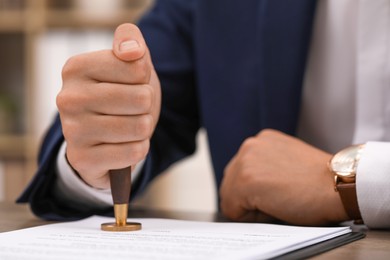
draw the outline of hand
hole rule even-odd
[[[256,221],[256,216],[265,214],[286,222],[297,225],[326,225],[343,221],[348,219],[339,195],[334,189],[333,175],[327,168],[327,163],[331,157],[331,155],[305,143],[298,139],[274,130],[263,130],[257,136],[247,139],[242,145],[237,154],[226,167],[220,191],[222,212],[229,218],[239,221]]]
[[[159,80],[153,67],[148,49],[141,33],[135,25],[129,24],[122,24],[116,29],[112,49],[83,54],[70,58],[62,69],[63,87],[57,97],[57,105],[59,110],[63,131],[67,144],[67,158],[72,167],[76,170],[84,181],[91,186],[98,188],[109,188],[109,182],[108,171],[135,165],[145,157],[149,148],[149,141],[157,122],[160,113],[161,93]]]

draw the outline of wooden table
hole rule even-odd
[[[381,259],[390,259],[390,231],[368,230],[363,227],[354,227],[366,233],[366,238],[362,239],[340,247],[314,257],[311,259],[368,259],[372,260]],[[12,203],[0,202],[0,232],[10,231],[24,228],[53,223],[39,219],[32,214],[27,205],[17,205]],[[157,211],[136,209],[132,211],[129,217],[146,218],[144,217],[168,218],[190,220],[213,221],[221,221],[225,220],[216,214],[180,212],[162,211]]]

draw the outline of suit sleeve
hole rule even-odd
[[[150,50],[154,66],[160,79],[162,90],[162,106],[159,121],[151,140],[150,150],[145,162],[144,167],[136,183],[133,183],[131,198],[142,192],[150,181],[173,163],[195,152],[195,137],[200,126],[194,76],[194,61],[192,32],[193,32],[192,24],[196,1],[166,0],[158,0],[155,5],[138,24],[144,36]],[[74,207],[58,199],[53,192],[54,183],[56,176],[56,158],[64,139],[61,128],[60,119],[58,115],[44,138],[39,155],[37,172],[29,185],[16,202],[23,203],[29,203],[33,213],[42,218],[52,220],[70,220],[83,218],[95,214],[112,215],[112,208],[102,209],[88,209],[82,210],[78,207]]]

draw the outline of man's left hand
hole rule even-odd
[[[347,216],[338,193],[334,189],[334,181],[332,173],[327,169],[327,163],[330,159],[331,155],[308,144],[298,139],[275,130],[263,130],[256,136],[245,140],[238,152],[226,167],[222,184],[220,189],[221,209],[226,216],[237,221],[256,221],[260,215],[266,215],[291,224],[300,225],[326,225],[347,220]]]

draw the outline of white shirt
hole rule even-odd
[[[297,136],[326,151],[334,153],[346,146],[352,144],[368,142],[357,169],[356,189],[359,207],[365,224],[370,227],[390,227],[390,0],[319,0],[304,85],[301,119]]]
[[[59,151],[57,158],[57,175],[58,177],[55,183],[54,191],[56,196],[67,202],[72,204],[77,207],[102,208],[113,205],[112,195],[110,189],[97,189],[90,186],[80,179],[80,178],[73,170],[68,163],[65,156],[66,150],[66,142],[64,142]],[[132,184],[137,179],[144,164],[144,160],[137,164],[131,175]]]
[[[390,141],[390,126],[390,0],[319,0],[318,4],[313,35],[305,77],[302,101],[302,109],[298,132],[300,138],[326,151],[333,153],[351,144],[368,142],[363,154],[357,170],[357,194],[359,207],[365,224],[370,227],[390,227]],[[102,191],[91,188],[80,180],[73,172],[65,160],[65,143],[58,156],[59,177],[57,183],[58,193],[73,195],[66,198],[71,201],[83,201],[90,205],[113,205],[109,190]]]

